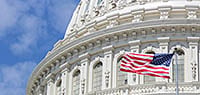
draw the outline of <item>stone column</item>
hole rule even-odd
[[[38,95],[43,95],[44,89],[43,85],[42,87],[41,85],[39,88],[38,86],[37,92],[38,90]]]
[[[119,57],[125,53],[125,50],[121,50],[117,55],[116,53],[113,59],[112,73],[112,88],[117,88],[117,84],[118,74],[117,76],[118,72],[118,69],[117,71],[118,67],[118,61]]]
[[[157,38],[157,39],[159,43],[159,53],[168,53],[169,49],[168,51],[168,47],[170,39],[169,37],[161,37]],[[161,77],[156,77],[156,82],[163,82],[163,81],[167,82],[168,80],[169,79],[159,78]],[[171,65],[172,65],[172,64],[171,63]]]
[[[92,92],[92,85],[93,79],[92,81],[93,73],[93,67],[91,63],[90,64],[89,68],[88,71],[89,69],[88,75],[89,73],[88,80],[88,85],[87,83],[88,87],[88,92]]]
[[[81,65],[81,75],[80,88],[80,92],[81,94],[79,95],[85,95],[88,91],[88,87],[89,73],[89,61],[90,63],[89,57],[90,57],[88,53],[78,56],[83,60],[80,61]]]
[[[185,82],[198,81],[199,81],[199,59],[198,50],[199,46],[198,48],[199,37],[188,37],[187,40],[188,38],[189,48],[189,53],[188,51],[189,55],[189,61],[187,62],[190,62],[185,64],[186,66],[187,67],[191,67],[187,69],[185,69],[187,73],[184,74],[186,74],[185,78]]]
[[[74,73],[70,72],[68,78],[68,84],[69,82],[68,87],[68,95],[72,95],[72,94],[73,85],[72,87],[73,82],[72,84],[73,80],[72,82],[73,78],[73,74]]]
[[[54,95],[54,80],[52,78],[49,78],[48,82],[47,80],[47,95]]]
[[[68,78],[68,70],[69,72],[68,68],[65,68],[65,69],[61,71],[61,81],[62,79],[61,86],[61,94],[63,95],[67,95],[68,89],[67,90],[68,86],[69,85],[67,85],[69,81]]]
[[[111,72],[113,68],[112,69],[113,57],[113,46],[111,45],[109,46],[103,47],[104,51],[104,60],[103,69],[104,67],[103,72],[103,77],[102,84],[103,82],[102,86],[102,90],[111,88],[112,84],[112,76]]]
[[[132,85],[139,84],[140,84],[140,76],[137,74],[133,73],[129,73],[128,76],[128,84]],[[140,47],[140,40],[136,40],[134,41],[130,41],[129,43],[131,51],[131,52],[135,53],[139,53]],[[134,79],[134,75],[136,78],[137,79]]]

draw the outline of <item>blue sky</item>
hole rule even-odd
[[[28,79],[32,71],[38,63],[42,60],[49,50],[51,50],[56,41],[63,39],[66,29],[71,17],[73,12],[79,1],[80,0],[0,0],[0,91],[0,95],[25,95],[26,85]]]

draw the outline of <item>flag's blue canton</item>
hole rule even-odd
[[[170,66],[171,60],[173,56],[173,54],[155,54],[153,60],[153,61],[149,64],[160,65]]]

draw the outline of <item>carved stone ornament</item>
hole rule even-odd
[[[186,18],[190,19],[194,19],[197,18],[196,11],[192,10],[188,11],[188,15],[187,13],[188,17]]]
[[[114,26],[118,25],[118,21],[116,20],[112,20],[110,21],[109,22],[109,26],[108,24],[107,28],[112,28]]]
[[[85,79],[82,79],[81,82],[81,90],[82,94],[84,94],[85,84]]]
[[[120,9],[125,7],[127,5],[127,1],[125,0],[120,0],[117,5],[117,7],[118,5]]]
[[[106,87],[108,87],[109,83],[109,76],[110,72],[108,71],[106,71],[105,74],[105,79]]]
[[[144,17],[140,14],[136,14],[135,16],[134,14],[134,20],[131,22],[141,22],[143,18]]]
[[[194,62],[192,62],[191,65],[192,72],[192,76],[193,80],[196,80],[196,74],[197,70],[196,72],[197,68],[197,64]]]
[[[167,11],[161,11],[160,14],[160,19],[168,19],[169,15],[169,12]]]

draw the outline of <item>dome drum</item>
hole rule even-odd
[[[155,53],[168,52],[173,52],[171,51],[175,44],[175,47],[179,48],[186,47],[182,50],[189,51],[190,47],[196,50],[197,51],[199,37],[191,37],[179,39],[178,40],[182,41],[183,42],[176,41],[177,39],[172,39],[169,37],[161,37],[159,38],[155,41],[148,41],[146,42],[141,40],[127,41],[129,42],[124,44],[124,40],[126,41],[128,40],[130,36],[126,37],[128,38],[122,39],[116,41],[120,44],[112,44],[117,42],[108,42],[113,45],[106,46],[102,43],[105,41],[100,41],[100,45],[96,47],[94,46],[99,42],[95,41],[93,47],[87,48],[84,52],[80,53],[81,51],[78,52],[79,56],[77,57],[76,58],[77,54],[71,54],[71,57],[66,56],[66,58],[67,58],[65,63],[60,64],[60,66],[56,68],[56,65],[50,65],[55,67],[52,67],[56,70],[52,72],[47,76],[45,77],[51,76],[53,79],[55,76],[55,74],[59,74],[64,68],[68,68],[66,72],[67,74],[68,72],[68,79],[70,75],[70,72],[78,66],[78,68],[84,68],[86,69],[82,72],[88,72],[87,69],[92,68],[88,66],[92,64],[92,60],[100,61],[101,59],[104,64],[105,60],[110,60],[109,64],[110,63],[114,64],[106,67],[111,67],[109,72],[113,72],[110,74],[114,74],[116,71],[114,70],[116,63],[116,56],[120,54],[122,55],[124,51],[125,52],[131,51],[134,52],[143,52],[150,50],[157,52]],[[109,79],[110,84],[109,82],[110,88],[108,89],[115,90],[115,85],[117,88],[117,86],[113,80],[117,81],[115,80],[117,79]],[[85,78],[82,79],[86,81],[84,85],[88,85],[90,84],[86,84],[90,81],[86,78],[88,78],[90,74],[86,73],[84,73]],[[143,81],[142,83],[141,77],[137,76],[138,79],[136,79],[138,85],[143,86],[141,85],[145,85]],[[165,84],[172,84],[173,87],[168,89],[176,88],[175,87],[175,83],[174,85],[173,80],[167,80],[169,81],[164,81]],[[192,80],[192,71],[191,69],[191,74],[184,77],[191,77],[186,81],[190,82]],[[135,85],[131,83],[128,87],[135,87]],[[113,76],[112,78],[116,77],[118,75],[110,75],[108,76]],[[188,55],[192,52],[188,52],[184,55]],[[97,93],[104,93],[104,90],[101,91]],[[88,88],[83,91],[86,93]],[[195,56],[199,56],[197,52]],[[155,91],[151,93],[159,93]],[[192,66],[189,64],[188,63],[190,68]],[[156,84],[152,84],[153,87]],[[194,86],[188,86],[191,87],[196,87]],[[196,80],[198,81],[198,79],[194,79]],[[39,85],[41,84],[37,84],[37,86]],[[98,51],[97,49],[94,48],[98,48]],[[95,49],[94,51],[91,50]],[[121,38],[120,35],[119,38]],[[185,62],[189,63],[191,62]],[[146,92],[147,91],[143,92],[146,93]],[[85,51],[90,51],[88,52]],[[198,60],[197,58],[196,61]],[[42,67],[45,68],[47,67]],[[113,84],[112,86],[110,85]],[[109,88],[104,88],[107,89]],[[132,88],[135,89],[137,88]],[[190,88],[185,88],[188,89]],[[175,90],[170,90],[173,91]],[[183,90],[186,91],[188,90]],[[130,93],[132,92],[127,92]]]

